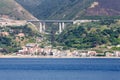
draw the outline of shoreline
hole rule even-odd
[[[18,56],[8,55],[0,55],[0,59],[3,58],[52,58],[50,59],[54,58],[52,59],[56,58],[60,59],[58,58],[69,58],[67,59],[72,58],[70,59],[74,58],[72,59],[78,58],[82,58],[80,59],[85,58],[91,58],[89,59],[100,58],[100,59],[104,58],[102,59],[107,58],[120,59],[120,57],[80,57],[66,56],[32,56],[28,55],[24,56],[26,55],[22,56]]]

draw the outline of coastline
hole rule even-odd
[[[60,59],[58,58],[74,58],[72,59],[79,58],[92,58],[90,59],[95,58],[101,58],[99,59],[106,58],[115,58],[116,60],[116,58],[120,59],[120,57],[79,57],[67,56],[32,56],[28,55],[20,56],[8,55],[0,55],[0,59],[3,58],[54,58],[52,59],[56,58]]]

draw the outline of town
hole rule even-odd
[[[49,46],[45,48],[42,48],[38,47],[38,45],[34,43],[29,43],[31,44],[26,44],[26,46],[21,50],[20,50],[16,53],[13,55],[23,56],[27,55],[32,56],[36,56],[41,57],[39,56],[46,57],[44,56],[48,57],[46,56],[51,57],[56,57],[60,58],[64,57],[62,58],[67,57],[65,58],[69,57],[67,58],[72,58],[87,57],[109,57],[107,58],[112,57],[120,57],[120,51],[111,52],[107,51],[103,53],[98,53],[95,51],[80,50],[63,50],[53,49],[50,47]]]
[[[55,57],[62,58],[73,58],[88,57],[109,57],[107,58],[112,57],[120,57],[120,51],[106,51],[108,50],[101,52],[103,53],[99,52],[98,52],[94,50],[88,50],[90,49],[86,50],[80,50],[72,48],[67,50],[63,50],[60,46],[60,48],[53,48],[53,47],[49,45],[48,47],[48,45],[44,47],[45,48],[40,47],[40,45],[36,43],[32,43],[32,42],[30,43],[26,43],[23,47],[23,44],[21,50],[20,48],[17,52],[10,54],[13,56],[21,57],[24,56],[28,56],[35,57],[33,56],[42,57],[53,57],[57,58]],[[17,20],[7,19],[5,15],[4,17],[0,19],[0,25],[1,27],[12,26],[23,26],[29,23],[26,22],[28,21],[22,20]],[[12,34],[13,32],[12,28],[10,31],[9,29],[9,32],[2,30],[4,31],[0,31],[0,35],[3,36],[9,36],[11,32]],[[16,36],[21,38],[24,37],[25,37],[25,33],[21,32],[23,31],[20,32],[18,31]],[[42,38],[40,38],[35,41],[37,41],[42,42]],[[0,51],[3,51],[3,49],[1,46]],[[118,47],[119,49],[120,45],[118,44],[119,45],[114,47]]]

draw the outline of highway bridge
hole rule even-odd
[[[95,21],[99,21],[97,20],[27,20],[27,22],[32,22],[39,23],[39,29],[40,33],[44,33],[46,29],[46,23],[58,23],[59,25],[59,33],[61,33],[65,28],[65,24],[68,23],[76,24],[79,23],[83,23]]]

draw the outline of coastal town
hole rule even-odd
[[[27,43],[29,44],[25,44],[27,45],[25,46],[20,50],[18,50],[18,52],[6,55],[0,55],[4,57],[7,56],[9,59],[9,57],[13,58],[11,57],[16,57],[21,58],[19,57],[24,58],[25,56],[25,58],[29,57],[28,58],[30,57],[33,58],[31,57],[35,58],[33,57],[44,58],[115,58],[115,57],[119,58],[120,56],[120,51],[115,51],[113,52],[107,51],[103,53],[97,53],[96,51],[86,50],[77,50],[73,49],[69,50],[60,50],[51,48],[51,46],[45,47],[46,48],[41,48],[35,43]]]
[[[56,58],[56,57],[61,58],[74,58],[89,57],[87,58],[91,57],[89,58],[96,57],[120,57],[120,51],[107,51],[107,50],[102,52],[98,52],[94,50],[83,50],[85,49],[81,50],[75,49],[73,48],[72,50],[72,48],[68,50],[64,50],[61,48],[57,49],[59,48],[53,48],[53,47],[49,45],[50,46],[45,46],[44,48],[40,47],[40,45],[36,43],[27,43],[23,46],[22,47],[22,48],[17,51],[17,52],[6,55],[7,57],[8,55],[14,57],[14,56],[21,57],[27,56],[28,57],[49,57],[47,58],[51,57]],[[2,16],[4,17],[0,19],[0,25],[1,27],[10,26],[22,26],[27,24],[28,23],[24,20],[20,21],[22,20],[15,20],[7,19],[7,16]],[[8,31],[0,31],[0,36],[8,36],[11,34],[9,33],[14,33],[14,32],[11,28],[11,30],[7,32]],[[25,34],[22,32],[17,32],[16,36],[21,38],[25,37]],[[39,39],[35,40],[41,42],[42,40],[42,38],[37,38]],[[0,52],[1,52],[5,49],[1,48],[0,47]],[[115,47],[120,47],[119,43],[118,46]],[[4,54],[3,56],[5,56]]]
[[[47,57],[57,57],[61,58],[64,57],[62,58],[66,57],[70,58],[69,57],[73,58],[77,57],[75,58],[84,57],[120,57],[120,51],[111,52],[107,51],[103,53],[98,53],[95,51],[81,50],[64,50],[52,49],[51,47],[41,48],[36,44],[34,43],[29,43],[31,44],[27,44],[22,50],[20,50],[16,53],[14,55],[22,56],[27,55],[32,56],[45,57],[49,56]]]

